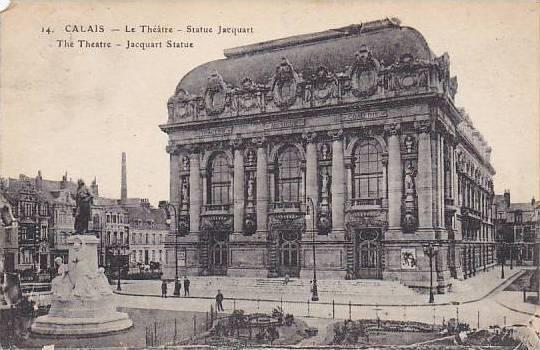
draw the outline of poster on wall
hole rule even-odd
[[[417,267],[416,252],[415,248],[402,248],[401,251],[401,268],[407,270],[412,269],[416,269]]]

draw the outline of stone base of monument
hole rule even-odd
[[[38,317],[31,326],[31,331],[37,334],[49,336],[93,336],[109,334],[130,328],[133,324],[127,313],[118,312],[112,291],[102,271],[97,270],[97,237],[88,235],[79,235],[68,238],[69,252],[69,263],[66,269],[67,273],[57,277],[53,281],[53,298],[48,315]]]
[[[81,336],[103,335],[124,330],[130,328],[133,324],[127,313],[119,312],[115,310],[115,304],[113,300],[113,295],[95,300],[55,300],[53,301],[48,315],[42,316],[37,318],[32,325],[31,332],[42,335]]]

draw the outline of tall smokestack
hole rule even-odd
[[[126,204],[127,200],[127,180],[126,159],[126,153],[122,151],[122,160],[121,181],[121,202],[122,204]]]

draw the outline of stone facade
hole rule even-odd
[[[435,57],[420,33],[393,20],[382,20],[348,27],[225,50],[226,59],[205,64],[193,70],[182,79],[168,103],[169,120],[160,128],[169,135],[170,175],[170,201],[178,211],[165,244],[168,257],[164,278],[174,277],[175,251],[182,274],[245,276],[311,276],[313,267],[312,249],[315,244],[317,271],[320,278],[358,278],[393,279],[414,287],[429,287],[430,265],[424,250],[430,243],[436,246],[433,272],[438,289],[443,292],[451,283],[451,279],[473,276],[480,267],[486,269],[494,263],[494,233],[492,221],[493,169],[489,160],[491,150],[466,113],[453,105],[458,81],[450,75],[448,54]]]

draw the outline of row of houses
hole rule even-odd
[[[512,202],[511,197],[510,190],[505,190],[503,194],[494,196],[494,204],[496,208],[496,215],[495,222],[497,230],[497,237],[501,247],[503,247],[506,258],[519,264],[533,265],[538,265],[538,257],[536,252],[540,244],[540,203],[533,197],[530,202]]]
[[[39,170],[36,177],[30,177],[22,174],[17,178],[0,179],[0,207],[2,211],[2,219],[0,255],[6,272],[19,272],[24,279],[39,278],[46,279],[53,269],[54,259],[60,256],[66,263],[68,253],[67,238],[74,233],[74,212],[76,207],[75,198],[77,183],[68,178],[67,173],[58,181],[44,179]],[[164,209],[152,207],[146,199],[121,197],[121,199],[108,198],[100,196],[97,182],[95,178],[88,187],[94,196],[91,213],[91,220],[89,228],[99,239],[98,249],[99,265],[113,268],[119,256],[133,265],[148,265],[154,263],[165,264],[164,243],[168,229],[166,225],[166,213]]]

